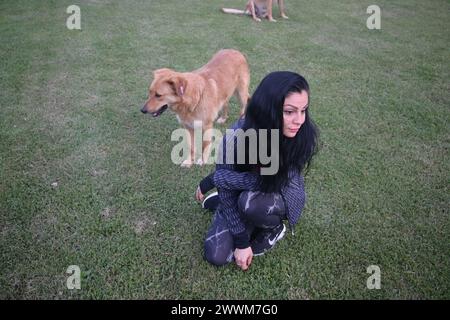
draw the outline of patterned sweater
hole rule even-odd
[[[233,143],[235,151],[237,140],[234,131],[242,127],[244,122],[242,117],[231,128],[234,134],[227,134],[223,139],[220,149],[219,159],[222,158],[222,164],[217,161],[216,167],[216,171],[205,179],[209,178],[217,189],[219,194],[220,204],[217,209],[227,219],[229,227],[235,243],[235,247],[242,249],[250,246],[249,236],[245,230],[245,225],[241,217],[237,206],[239,194],[244,190],[256,191],[259,184],[259,174],[252,172],[239,172],[235,170],[235,164],[226,164],[226,144]],[[290,170],[288,173],[289,182],[282,189],[280,193],[284,200],[287,211],[287,216],[292,232],[296,223],[300,217],[306,201],[306,195],[304,189],[304,179],[298,170]]]

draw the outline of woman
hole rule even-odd
[[[284,236],[286,229],[282,221],[287,219],[292,231],[300,216],[305,202],[304,181],[301,173],[309,164],[316,151],[318,132],[308,114],[309,98],[309,85],[303,77],[293,72],[282,71],[269,74],[262,81],[254,93],[247,107],[245,117],[238,120],[232,127],[234,133],[256,129],[258,140],[257,146],[261,146],[260,140],[266,137],[276,139],[277,135],[269,134],[265,135],[259,134],[265,129],[269,132],[277,131],[278,135],[278,148],[270,149],[268,155],[277,156],[279,166],[277,172],[271,175],[261,175],[264,165],[258,148],[256,164],[250,160],[256,155],[250,153],[249,138],[246,142],[244,150],[237,150],[237,134],[225,135],[221,148],[222,154],[219,158],[222,163],[216,165],[216,171],[201,181],[196,193],[196,199],[203,202],[203,207],[215,209],[213,221],[205,240],[205,259],[215,265],[223,265],[234,260],[242,270],[247,270],[254,256],[263,254],[270,249]],[[233,146],[235,152],[233,161],[227,163],[226,151],[229,144]],[[204,194],[215,186],[219,193],[204,199]],[[243,152],[243,164],[235,161],[239,152]],[[272,141],[266,141],[265,146],[273,146]]]

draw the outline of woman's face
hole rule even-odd
[[[295,92],[288,95],[285,99],[283,107],[283,133],[285,137],[291,138],[295,137],[300,128],[305,121],[306,111],[309,101],[308,94],[304,89],[301,93]]]

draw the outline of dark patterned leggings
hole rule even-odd
[[[242,191],[238,200],[238,206],[241,217],[245,224],[250,240],[259,229],[275,228],[286,218],[284,202],[280,194],[276,193],[267,193],[247,191]],[[226,220],[220,210],[217,210],[213,218],[212,224],[208,230],[204,244],[204,249],[205,259],[212,264],[219,266],[224,265],[230,262],[234,259],[234,242]]]

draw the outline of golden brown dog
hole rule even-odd
[[[189,132],[190,157],[183,162],[182,166],[190,167],[195,161],[194,122],[201,121],[202,132],[210,132],[213,127],[213,123],[217,118],[221,110],[221,116],[216,122],[221,123],[225,122],[228,115],[228,101],[234,93],[239,100],[241,107],[240,115],[244,115],[249,96],[248,89],[250,78],[249,67],[243,54],[238,51],[230,49],[224,49],[216,53],[208,63],[199,69],[191,72],[181,73],[165,68],[154,71],[154,78],[149,88],[148,98],[141,110],[144,113],[149,113],[154,117],[159,116],[168,108],[175,112],[180,123]],[[203,136],[202,159],[197,160],[198,164],[206,163],[210,152],[211,137]]]
[[[251,15],[254,20],[260,22],[262,18],[266,18],[270,21],[275,22],[277,21],[273,18],[272,11],[273,0],[248,0],[245,10],[241,10],[226,8],[222,8],[222,12],[227,13],[236,14]],[[277,1],[280,12],[281,18],[288,19],[285,13],[284,4],[284,0],[279,0]]]

